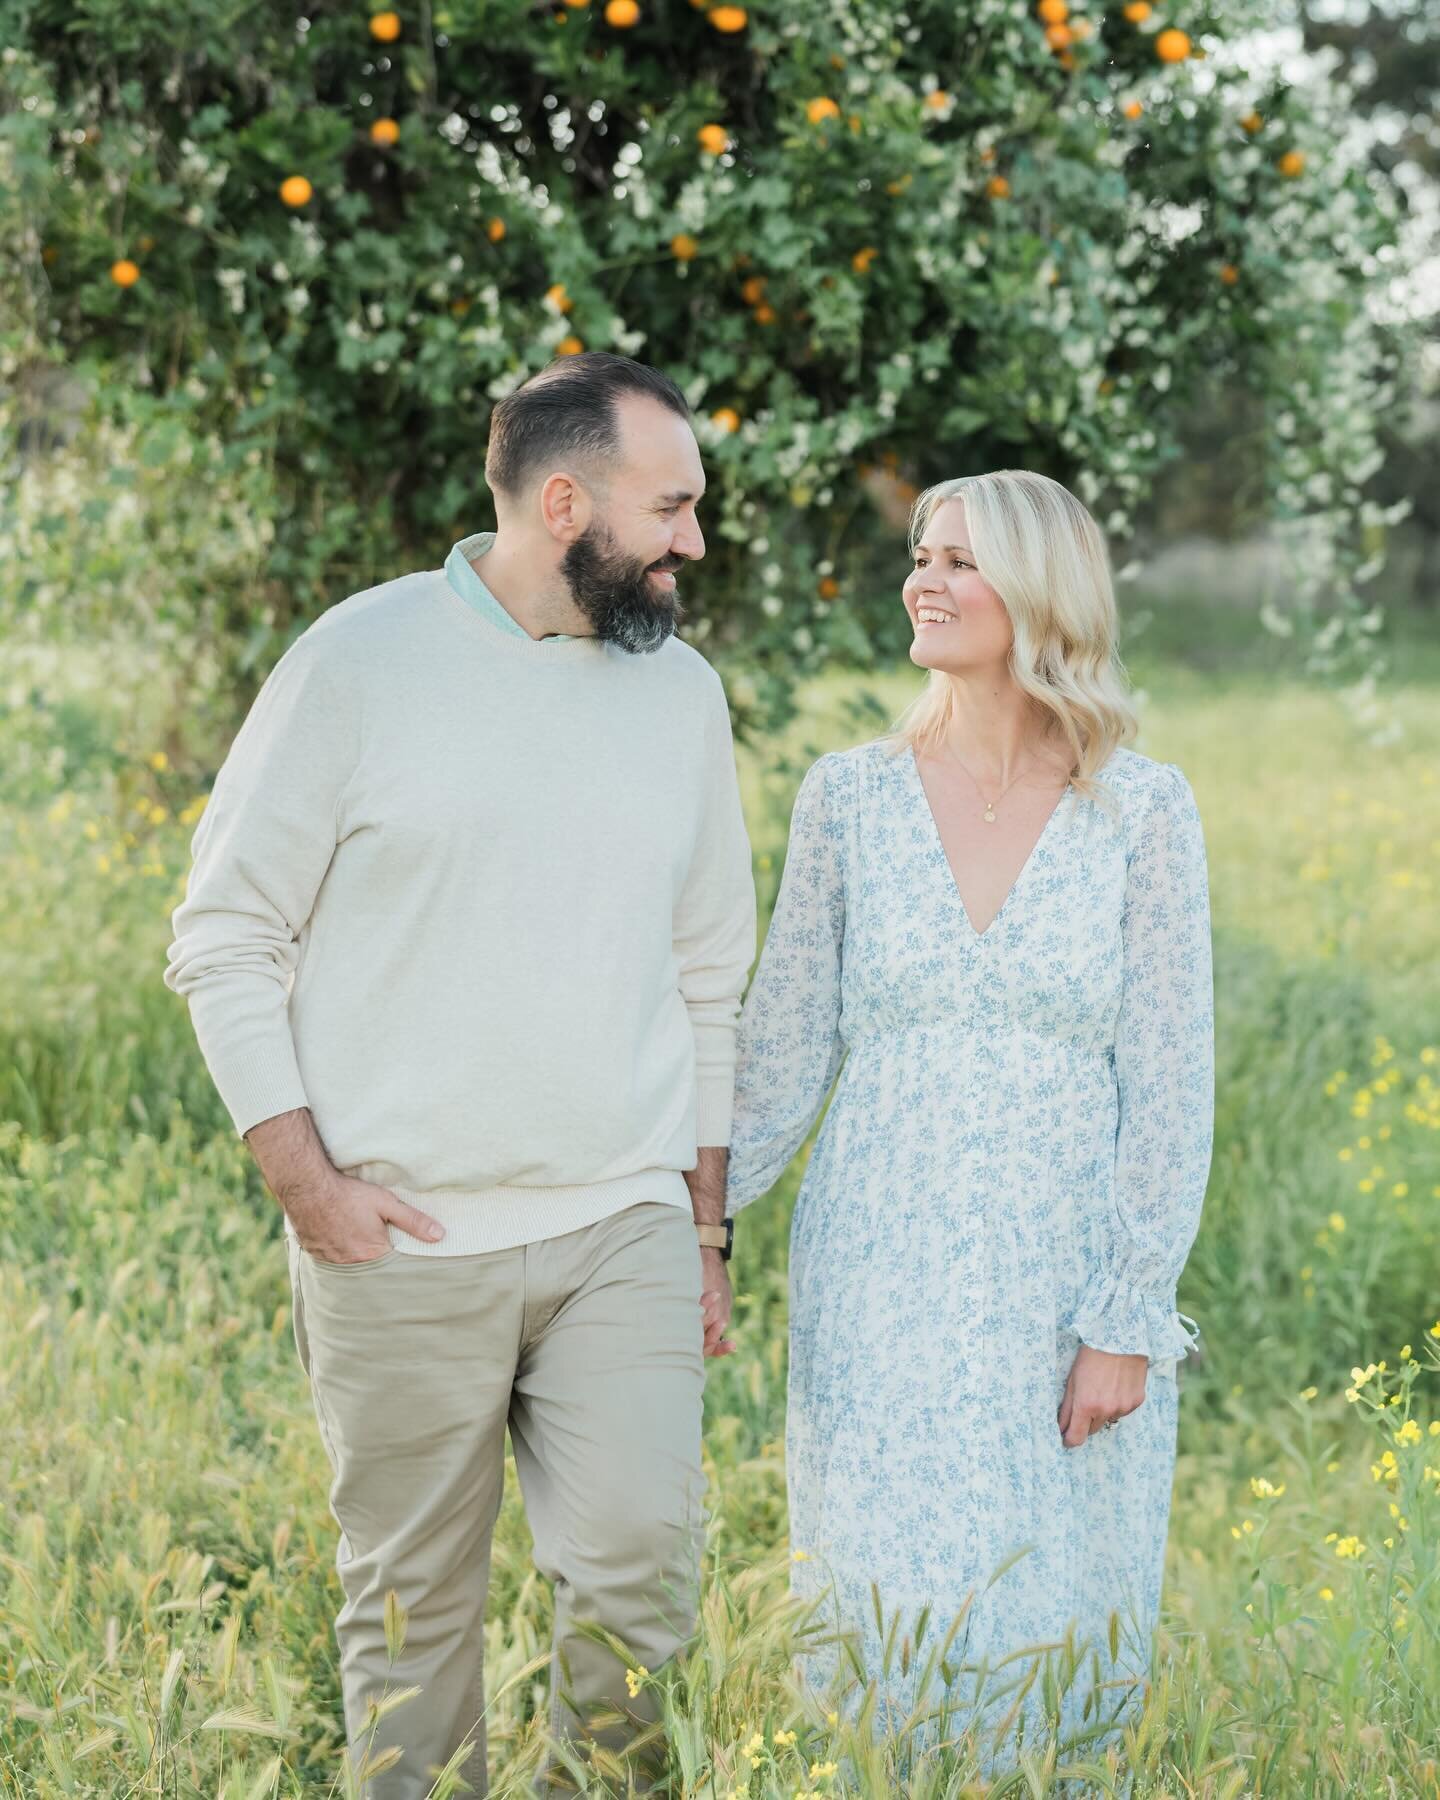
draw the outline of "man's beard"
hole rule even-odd
[[[650,569],[677,570],[687,559],[671,556],[651,565],[620,551],[611,532],[596,522],[567,549],[559,568],[575,604],[590,622],[599,638],[632,653],[653,653],[669,638],[685,615],[677,591],[660,589],[650,578]]]

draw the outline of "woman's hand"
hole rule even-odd
[[[1082,1343],[1071,1369],[1057,1416],[1064,1445],[1074,1448],[1084,1444],[1092,1433],[1103,1429],[1109,1420],[1116,1420],[1136,1410],[1145,1401],[1148,1361],[1145,1355],[1107,1353]]]

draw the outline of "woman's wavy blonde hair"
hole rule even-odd
[[[912,557],[937,507],[953,498],[964,500],[969,544],[977,569],[1001,599],[1014,629],[1008,669],[1039,714],[1056,723],[1071,749],[1071,780],[1077,791],[1106,805],[1108,797],[1095,777],[1115,747],[1134,738],[1139,725],[1117,649],[1118,620],[1107,546],[1093,515],[1063,485],[1044,475],[1022,470],[1001,470],[943,481],[924,490],[914,503],[908,532]],[[924,689],[880,739],[892,752],[934,750],[945,739],[954,711],[954,685],[943,671],[933,670]]]

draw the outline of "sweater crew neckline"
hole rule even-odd
[[[473,627],[485,635],[494,649],[523,658],[548,662],[604,659],[607,652],[607,644],[596,635],[572,635],[535,639],[521,628],[517,632],[504,629],[458,592],[446,568],[432,572],[448,602],[468,619]],[[479,533],[461,541],[455,548],[468,557],[469,551],[493,540],[493,533]]]

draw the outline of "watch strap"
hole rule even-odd
[[[722,1224],[697,1224],[696,1228],[699,1241],[702,1246],[716,1248],[721,1251],[723,1259],[729,1261],[733,1243],[733,1220],[727,1218]]]

